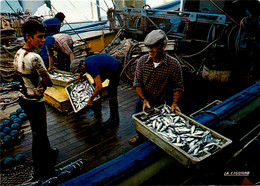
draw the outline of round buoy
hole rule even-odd
[[[16,155],[14,158],[17,162],[21,164],[22,163],[24,163],[26,159],[25,156],[26,155],[20,154]]]
[[[7,157],[3,162],[3,166],[7,168],[8,168],[12,167],[15,163],[15,159],[11,157]]]
[[[15,119],[19,117],[17,115],[13,115],[11,116],[10,117],[10,121],[14,122],[12,121]]]
[[[21,127],[19,123],[14,123],[11,125],[11,129],[19,130],[20,128]]]
[[[6,143],[11,141],[12,137],[10,135],[6,135],[3,139],[4,142]]]
[[[10,136],[14,137],[18,136],[19,132],[17,130],[13,130],[10,132]]]
[[[16,112],[19,114],[24,112],[24,111],[21,107],[17,109]]]
[[[19,118],[15,118],[13,121],[13,123],[20,123],[18,124],[22,123],[22,120]]]
[[[9,127],[5,127],[2,131],[7,134],[9,134],[11,132],[11,128]]]
[[[14,115],[16,115],[17,117],[18,113],[16,112],[11,112],[10,115],[10,117]]]
[[[3,123],[4,127],[10,126],[12,122],[8,119],[6,119],[6,121],[5,119]]]
[[[26,113],[21,113],[20,115],[19,113],[19,117],[22,121],[26,121],[27,120],[27,116]]]
[[[2,132],[0,133],[1,139],[1,140],[5,138],[4,137],[6,136],[6,133]]]

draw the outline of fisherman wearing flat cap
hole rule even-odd
[[[66,34],[61,33],[51,36],[47,36],[45,40],[44,45],[41,50],[40,54],[44,61],[44,63],[49,72],[54,68],[54,61],[55,57],[54,55],[54,51],[57,52],[57,67],[59,70],[70,71],[70,64],[73,59],[74,61],[73,46],[73,41],[71,36]]]
[[[174,112],[175,110],[180,111],[180,109],[177,103],[182,94],[184,90],[182,71],[180,63],[176,59],[169,55],[165,53],[165,49],[167,44],[167,36],[163,30],[158,29],[150,32],[145,38],[144,43],[148,48],[149,53],[141,57],[137,62],[134,81],[134,87],[139,98],[137,104],[136,108],[136,112],[144,111],[147,109],[159,106],[166,103],[166,104],[171,106],[171,111]],[[137,131],[138,136],[129,140],[129,143],[135,145],[141,142],[145,141],[145,137],[138,132]]]
[[[107,121],[102,124],[104,126],[115,126],[119,125],[119,114],[118,110],[117,89],[120,78],[121,67],[118,60],[114,57],[108,54],[96,54],[98,55],[93,55],[88,57],[83,61],[76,59],[72,61],[70,67],[70,71],[73,73],[79,72],[81,78],[86,72],[90,75],[91,75],[94,80],[95,85],[95,89],[87,104],[91,107],[93,105],[93,101],[95,98],[100,92],[102,88],[102,82],[106,80],[107,79],[109,79],[109,84],[107,88],[108,90],[108,95],[110,111],[110,117]]]

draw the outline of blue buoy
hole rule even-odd
[[[6,144],[8,142],[11,141],[12,137],[10,135],[6,135],[3,140]]]
[[[16,115],[17,117],[18,113],[16,112],[11,112],[10,115],[10,117],[14,115]]]
[[[3,164],[6,168],[11,167],[15,164],[15,159],[11,157],[7,157],[3,162]]]
[[[6,119],[6,121],[5,119],[3,123],[4,127],[10,126],[12,122],[8,119]]]
[[[13,123],[17,123],[21,124],[22,122],[23,121],[19,118],[15,118],[13,121]]]
[[[10,133],[10,136],[15,137],[20,133],[16,130],[12,130]]]
[[[19,123],[14,123],[11,125],[11,129],[19,130],[20,128],[21,127]]]
[[[19,162],[20,164],[25,162],[26,159],[25,156],[26,155],[20,154],[16,155],[14,158],[18,164]]]
[[[9,134],[11,130],[11,128],[9,127],[5,127],[2,131],[7,134]]]
[[[6,133],[2,132],[0,133],[1,141],[6,135]]]
[[[21,107],[17,109],[16,112],[19,114],[24,112],[24,111]]]
[[[13,115],[11,116],[10,117],[11,122],[12,121],[17,118],[19,117],[17,115]]]
[[[19,117],[22,121],[26,121],[27,120],[27,116],[26,113],[21,113],[20,115],[19,113]]]

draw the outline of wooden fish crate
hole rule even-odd
[[[204,156],[196,157],[189,154],[179,147],[167,140],[160,134],[153,130],[145,124],[144,120],[147,116],[147,112],[140,112],[133,115],[132,114],[132,118],[135,122],[137,132],[138,131],[169,154],[181,163],[189,168],[192,167],[199,168],[202,161],[217,153],[223,149],[225,147],[232,143],[233,142],[229,139],[199,123],[185,115],[179,112],[174,113],[184,118],[185,120],[189,120],[189,125],[194,125],[201,128],[206,131],[210,131],[211,135],[215,138],[219,138],[223,142],[222,145],[217,146],[220,147],[212,153],[208,153],[203,155]]]
[[[70,103],[69,98],[66,91],[64,87],[53,85],[55,86],[49,87],[47,88],[44,94],[44,101],[52,106],[61,112],[68,112],[72,110],[72,107]]]
[[[74,76],[76,77],[75,78],[71,80],[66,80],[68,81],[64,80],[60,80],[53,78],[51,78],[53,83],[53,85],[55,85],[65,87],[69,85],[69,84],[74,82],[76,81],[79,74],[78,74]],[[66,75],[69,75],[70,73],[65,71],[57,70],[55,70],[55,72]]]

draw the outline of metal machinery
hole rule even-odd
[[[240,84],[243,83],[254,82],[260,78],[258,71],[259,71],[259,22],[260,2],[256,0],[252,1],[236,0],[232,1],[220,0],[182,0],[169,3],[157,8],[151,9],[148,4],[141,8],[126,7],[120,10],[110,10],[110,14],[114,18],[110,20],[112,30],[123,31],[125,37],[135,39],[142,42],[144,38],[151,30],[158,29],[162,29],[166,32],[168,39],[174,43],[174,50],[172,51],[181,63],[185,63],[193,72],[200,75],[205,79],[221,82],[226,82],[234,80]],[[178,11],[171,10],[177,7]]]

